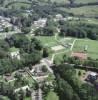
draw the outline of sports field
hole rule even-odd
[[[84,52],[85,45],[86,46],[88,46],[87,52],[87,56],[93,58],[93,59],[97,59],[98,57],[98,41],[87,39],[77,39],[73,47],[73,52]]]

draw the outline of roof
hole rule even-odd
[[[92,76],[96,76],[98,74],[94,72],[91,72],[90,75]]]
[[[28,85],[25,86],[20,88],[15,89],[14,93],[15,92],[17,92],[21,90],[22,89],[23,90],[30,89]]]

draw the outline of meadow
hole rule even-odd
[[[76,40],[76,41],[73,48],[73,52],[84,52],[84,48],[87,44],[88,47],[87,52],[86,52],[88,56],[89,57],[90,57],[94,59],[98,59],[98,41],[87,39],[80,39]]]

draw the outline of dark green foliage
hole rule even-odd
[[[61,31],[59,35],[62,36],[71,36],[81,38],[89,38],[95,40],[97,40],[98,38],[98,29],[97,25],[93,25],[84,23],[81,23],[81,22],[77,24],[78,23],[71,24],[73,23],[68,22],[64,22],[60,21],[59,23],[61,28]]]
[[[58,65],[60,66],[55,66],[54,71],[56,78],[56,84],[55,91],[58,93],[60,100],[67,100],[65,99],[70,100],[97,100],[98,98],[98,93],[96,89],[93,85],[86,83],[80,84],[82,85],[78,84],[79,79],[78,81],[75,74],[74,68],[68,65]]]
[[[38,40],[33,38],[31,41],[23,34],[16,34],[18,35],[14,35],[8,39],[4,40],[6,41],[2,40],[0,42],[0,49],[1,47],[0,52],[0,74],[9,73],[13,72],[15,70],[23,68],[26,66],[28,66],[32,64],[32,65],[37,63],[39,62],[41,58],[41,54],[40,50],[42,49],[42,46]],[[17,58],[13,58],[13,60],[10,56],[9,49],[10,47],[14,47],[13,46],[17,48],[19,48],[20,52],[20,58],[22,59],[18,60]]]

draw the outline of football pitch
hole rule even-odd
[[[90,57],[94,59],[98,59],[98,41],[87,39],[77,39],[73,47],[73,52],[84,52],[84,49],[86,45],[87,47],[87,51],[86,52],[88,57]]]

